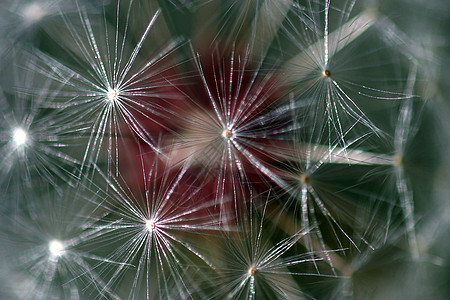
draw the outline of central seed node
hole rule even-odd
[[[222,132],[222,136],[224,139],[228,139],[227,140],[232,138],[233,134],[231,130],[230,129],[226,129]]]
[[[156,225],[155,221],[153,220],[147,220],[146,223],[146,227],[148,231],[153,231],[155,229]]]
[[[113,102],[115,102],[118,98],[118,93],[117,89],[109,89],[107,93],[107,97],[108,101]]]
[[[258,271],[255,267],[251,267],[250,269],[249,267],[248,273],[253,276],[254,274],[255,276],[258,272]]]

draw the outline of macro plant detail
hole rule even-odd
[[[35,178],[41,178],[51,184],[57,189],[62,182],[70,182],[80,161],[71,156],[69,144],[73,144],[77,136],[76,131],[82,129],[86,124],[74,123],[69,125],[64,122],[64,117],[55,111],[49,112],[47,108],[48,103],[55,99],[55,92],[47,91],[40,94],[31,94],[26,91],[27,87],[39,82],[43,87],[47,87],[51,84],[49,80],[41,81],[37,74],[15,69],[4,69],[9,71],[13,79],[4,78],[3,83],[5,87],[1,96],[2,115],[1,144],[2,157],[0,166],[2,175],[0,181],[4,192],[27,186],[32,186]],[[32,65],[34,60],[17,52],[15,60],[23,59]],[[21,87],[21,91],[11,88],[11,86]]]
[[[448,260],[448,177],[449,173],[447,120],[446,81],[440,74],[445,57],[437,40],[449,34],[439,24],[447,20],[444,0],[423,1],[309,0],[120,0],[99,1],[10,0],[0,3],[0,109],[0,299],[444,299]]]

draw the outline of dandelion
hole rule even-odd
[[[331,142],[335,137],[339,138],[341,146],[346,146],[345,133],[359,124],[380,136],[386,136],[376,123],[369,118],[367,108],[370,108],[373,101],[400,101],[412,97],[401,92],[398,87],[398,82],[405,82],[404,78],[389,78],[376,76],[384,76],[385,72],[396,74],[398,70],[387,71],[386,66],[394,67],[399,65],[395,60],[395,50],[380,41],[370,39],[371,45],[366,45],[367,40],[374,35],[372,28],[378,17],[376,12],[368,9],[351,19],[349,19],[355,5],[355,1],[344,2],[342,9],[328,1],[321,3],[311,3],[303,5],[296,5],[296,11],[292,20],[283,30],[286,36],[300,52],[288,60],[284,65],[289,75],[285,77],[289,83],[295,85],[302,98],[310,101],[310,113],[306,115],[316,135],[317,143],[328,143],[331,148]],[[340,20],[331,24],[330,19]],[[379,71],[383,66],[383,74]]]
[[[84,7],[79,7],[79,25],[69,16],[61,15],[66,28],[52,34],[60,35],[68,34],[72,37],[73,45],[64,45],[65,52],[76,58],[84,66],[80,68],[72,67],[71,62],[63,61],[43,53],[38,53],[42,63],[36,66],[39,72],[59,83],[64,84],[64,88],[58,94],[59,98],[54,102],[53,106],[73,116],[71,120],[75,122],[84,121],[90,128],[82,161],[81,172],[91,162],[96,163],[106,150],[110,169],[119,164],[119,152],[125,148],[121,145],[138,139],[145,142],[153,151],[159,152],[155,145],[155,141],[149,130],[144,127],[144,123],[164,129],[163,125],[159,124],[159,117],[165,113],[164,104],[169,96],[170,76],[166,74],[176,63],[166,64],[167,58],[181,46],[176,40],[171,41],[160,51],[153,56],[141,53],[147,38],[160,15],[160,9],[153,13],[144,31],[134,46],[130,45],[129,40],[132,36],[128,24],[132,18],[131,11],[132,2],[124,9],[118,0],[115,16],[116,20],[115,29],[110,27],[104,14],[101,19],[92,18]],[[118,22],[123,12],[126,16],[126,25],[124,31]],[[58,70],[49,74],[49,70]]]
[[[278,212],[277,220],[293,215],[293,222],[307,228],[316,228],[304,239],[304,245],[310,250],[330,250],[329,244],[336,245],[342,249],[347,241],[353,246],[357,247],[351,236],[352,232],[347,232],[348,224],[355,226],[353,212],[376,202],[373,192],[364,190],[366,168],[374,163],[385,163],[392,162],[392,156],[359,150],[360,146],[364,144],[373,133],[369,131],[352,139],[347,139],[346,147],[339,147],[339,139],[335,140],[331,146],[323,145],[318,145],[314,142],[313,133],[309,136],[302,131],[293,136],[291,148],[291,154],[287,152],[284,161],[273,164],[274,173],[282,179],[282,183],[279,187],[281,196],[277,200],[273,210]],[[328,252],[323,255],[334,270],[333,261]],[[350,130],[344,134],[345,138]]]
[[[265,166],[266,162],[277,159],[276,154],[281,146],[275,146],[275,141],[293,129],[285,108],[277,105],[279,89],[275,72],[263,70],[260,62],[253,67],[248,50],[241,55],[233,51],[229,57],[216,48],[211,55],[211,61],[197,56],[195,60],[200,76],[200,89],[181,91],[186,99],[186,106],[180,113],[176,113],[173,119],[178,121],[179,132],[171,145],[170,156],[174,162],[182,162],[201,170],[205,178],[211,177],[218,203],[224,199],[233,199],[236,206],[240,195],[246,195],[260,183],[267,182],[267,177],[277,182],[277,175]]]
[[[110,253],[108,256],[111,260],[123,262],[121,266],[112,271],[106,271],[110,273],[108,286],[119,287],[121,281],[132,283],[128,290],[128,297],[132,299],[146,297],[169,297],[174,290],[179,295],[188,295],[192,292],[190,282],[191,278],[200,271],[201,267],[207,267],[211,264],[203,255],[197,246],[201,240],[197,234],[210,231],[216,231],[222,228],[221,223],[225,218],[219,216],[219,212],[214,207],[214,203],[206,197],[201,186],[197,187],[187,180],[186,167],[175,171],[166,170],[160,173],[157,159],[148,168],[144,168],[138,178],[144,182],[144,190],[132,191],[126,182],[119,178],[103,176],[108,182],[108,189],[113,193],[97,192],[101,197],[97,200],[93,200],[104,217],[98,219],[101,236]],[[113,248],[110,244],[121,243]]]
[[[5,267],[14,276],[24,277],[20,282],[11,282],[10,290],[22,299],[60,299],[64,298],[81,299],[94,296],[114,296],[101,278],[100,274],[96,270],[105,260],[92,254],[90,245],[95,239],[96,232],[87,230],[87,222],[90,211],[83,196],[76,191],[69,189],[61,196],[54,192],[45,192],[40,199],[23,193],[22,207],[13,214],[4,213],[2,217],[1,239],[8,242],[1,247],[8,262]],[[73,210],[79,213],[73,214]],[[73,198],[79,200],[74,202]]]
[[[246,217],[241,219],[237,230],[224,233],[223,240],[225,252],[214,260],[221,263],[216,263],[215,268],[216,273],[211,280],[216,288],[208,297],[231,299],[254,299],[265,298],[288,299],[301,299],[307,297],[302,291],[295,280],[296,276],[305,275],[322,276],[318,274],[304,273],[298,271],[292,271],[299,265],[322,260],[311,253],[301,253],[294,255],[289,255],[290,250],[307,234],[309,230],[300,230],[293,235],[282,239],[278,236],[274,239],[270,239],[271,233],[270,227],[264,225],[266,210],[265,206],[260,213],[255,212]]]
[[[0,104],[2,108],[2,114],[0,118],[0,151],[1,155],[0,164],[0,182],[4,191],[26,186],[30,187],[34,177],[41,177],[56,187],[62,182],[71,182],[74,173],[80,162],[70,155],[69,145],[77,135],[76,131],[68,127],[76,128],[78,124],[68,124],[54,111],[50,111],[43,107],[54,100],[55,94],[48,90],[36,95],[28,93],[28,89],[41,88],[49,85],[49,80],[42,80],[30,70],[19,71],[15,69],[12,74],[14,74],[12,82],[7,86],[4,78],[4,89],[0,96]],[[17,53],[13,58],[14,62],[24,57]],[[25,58],[25,62],[32,63],[33,62]],[[4,70],[9,70],[12,66],[7,66]]]
[[[439,89],[447,82],[437,74],[444,64],[437,59],[443,32],[439,27],[446,10],[434,1],[412,3],[345,0],[117,0],[113,1],[27,0],[4,0],[0,5],[0,112],[0,295],[1,299],[234,299],[445,298],[446,237],[448,212],[445,208],[448,161],[436,150],[446,149],[448,138],[444,131],[447,108],[433,99],[446,94]]]

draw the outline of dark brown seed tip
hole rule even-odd
[[[304,174],[302,174],[300,178],[300,182],[303,184],[308,184],[310,181],[310,177],[308,175]]]

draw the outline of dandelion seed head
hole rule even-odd
[[[12,137],[14,142],[18,147],[26,144],[27,140],[28,140],[28,136],[27,132],[23,129],[19,127],[18,127],[13,130],[13,134]]]
[[[51,241],[50,241],[48,246],[49,250],[50,253],[52,257],[58,257],[64,254],[65,248],[62,242],[58,240],[53,240]]]
[[[326,69],[322,71],[322,75],[325,77],[331,77],[331,73],[330,70]]]
[[[250,267],[248,271],[248,274],[252,276],[256,275],[258,272],[258,270],[254,267]]]
[[[110,90],[109,88],[106,94],[107,100],[111,103],[113,103],[117,101],[118,100],[118,96],[119,94],[117,90],[117,89],[110,88]]]
[[[154,230],[156,226],[156,222],[152,219],[148,220],[146,220],[146,226],[147,230],[151,232],[152,231]]]

